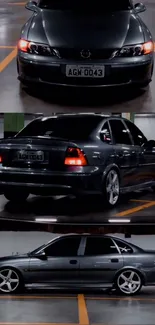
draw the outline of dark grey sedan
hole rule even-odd
[[[47,244],[40,247],[32,252],[27,254],[5,257],[0,258],[0,291],[3,293],[12,293],[22,290],[25,286],[38,288],[42,287],[61,288],[94,288],[98,289],[109,288],[115,288],[120,292],[127,295],[132,295],[138,293],[143,285],[145,286],[155,284],[155,251],[147,251],[116,237],[106,236],[82,235],[67,235],[55,239]]]
[[[80,114],[62,114],[49,117],[43,117],[35,119],[30,123],[16,135],[14,137],[0,140],[0,193],[3,193],[8,200],[17,201],[26,199],[30,194],[41,195],[73,195],[77,196],[85,194],[103,195],[104,203],[112,207],[116,205],[120,197],[120,193],[128,192],[150,187],[155,188],[155,140],[148,141],[142,132],[131,121],[115,116],[105,115],[92,113],[86,114]]]
[[[143,87],[149,84],[151,80],[153,71],[153,41],[150,32],[138,14],[145,11],[145,6],[139,2],[134,6],[132,0],[95,1],[63,0],[39,0],[38,3],[31,1],[26,5],[27,9],[31,10],[33,14],[23,27],[18,45],[17,67],[19,80],[26,84],[41,83],[56,85],[78,87],[96,87],[117,86],[133,84],[139,87]]]

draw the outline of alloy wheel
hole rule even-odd
[[[117,280],[117,285],[119,290],[124,293],[130,295],[134,294],[140,290],[142,283],[141,279],[139,275],[136,271],[130,270],[126,271],[125,271],[120,274]]]
[[[6,293],[14,292],[18,287],[19,285],[20,280],[18,275],[14,270],[10,269],[4,269],[0,271],[0,291]]]
[[[110,170],[108,174],[106,180],[106,188],[107,198],[110,205],[115,205],[119,198],[119,190],[120,192],[119,180],[118,173],[114,170]]]

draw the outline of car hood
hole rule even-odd
[[[17,253],[12,255],[1,257],[0,258],[0,263],[4,262],[18,259],[25,258],[29,257],[28,254],[19,254],[21,253],[17,254]]]
[[[80,48],[98,48],[102,49],[107,48],[115,49],[120,48],[125,44],[134,44],[144,42],[144,38],[139,19],[130,11],[121,11],[112,13],[100,14],[96,14],[90,13],[88,14],[71,11],[55,11],[45,9],[47,10],[42,10],[34,17],[28,33],[28,40],[43,43],[48,43],[51,47]]]

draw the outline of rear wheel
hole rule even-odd
[[[24,201],[28,198],[29,194],[27,191],[17,190],[8,190],[4,192],[4,195],[7,200],[12,201],[18,201],[16,202]]]
[[[15,293],[19,292],[24,288],[24,284],[23,280],[21,276],[18,272],[18,271],[12,269],[8,267],[9,268],[0,269],[0,292],[3,293],[7,294],[10,293]]]
[[[111,169],[107,174],[105,180],[104,179],[103,190],[103,194],[105,202],[105,204],[109,206],[109,207],[113,207],[118,203],[120,196],[120,182],[118,173],[115,169]]]
[[[123,270],[118,276],[116,280],[116,289],[121,293],[129,296],[130,295],[134,295],[138,293],[141,289],[142,285],[142,279],[138,272],[134,270]]]

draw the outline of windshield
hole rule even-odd
[[[132,8],[131,3],[133,3],[129,0],[115,0],[107,1],[95,0],[97,1],[87,0],[82,1],[80,0],[40,0],[39,3],[39,7],[42,8],[50,9],[55,10],[73,10],[77,9],[81,11],[81,12],[85,9],[89,10],[87,11],[93,10],[101,12],[101,11],[104,12],[108,10],[113,11],[128,10]]]
[[[26,137],[41,136],[45,136],[70,140],[84,140],[88,138],[92,132],[104,118],[101,116],[94,115],[90,116],[72,116],[56,117],[37,119],[33,121],[29,124],[21,131],[15,136],[17,137]]]

